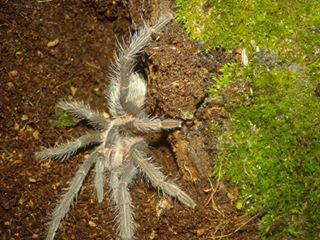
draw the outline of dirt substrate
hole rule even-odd
[[[37,162],[34,157],[34,152],[83,134],[87,128],[81,123],[70,129],[53,129],[52,122],[55,118],[55,104],[58,99],[83,100],[96,109],[107,112],[104,90],[108,84],[107,75],[115,55],[116,39],[127,38],[129,30],[133,32],[135,28],[141,26],[141,16],[153,23],[161,12],[173,7],[173,2],[151,0],[147,1],[19,1],[0,1],[0,187],[0,239],[43,239],[49,217],[57,201],[80,165],[86,152],[78,155],[65,162]],[[247,217],[236,211],[234,205],[237,199],[237,189],[211,179],[211,164],[216,154],[216,141],[210,133],[210,121],[223,121],[227,116],[222,103],[208,103],[207,92],[211,77],[225,61],[222,51],[206,55],[201,46],[190,40],[176,22],[172,22],[163,33],[158,35],[139,59],[139,69],[146,77],[149,85],[146,111],[161,117],[172,117],[184,120],[183,130],[154,135],[148,138],[157,163],[170,179],[174,179],[197,203],[196,209],[189,209],[168,197],[164,197],[138,177],[131,190],[136,222],[136,239],[178,240],[187,239],[258,239],[257,219]],[[117,239],[113,208],[107,193],[102,204],[97,203],[92,183],[92,172],[82,188],[77,200],[58,230],[57,239]]]

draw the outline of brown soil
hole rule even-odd
[[[158,17],[160,12],[172,6],[173,2],[152,0],[140,1],[46,1],[10,1],[0,0],[0,175],[0,239],[42,239],[46,229],[46,223],[59,197],[83,160],[83,153],[65,162],[37,162],[34,157],[34,152],[54,144],[79,135],[85,131],[83,123],[71,129],[54,129],[51,124],[55,117],[55,103],[62,98],[83,100],[95,108],[107,111],[104,95],[107,75],[114,57],[116,39],[126,38],[129,30],[141,25],[141,16],[152,22]],[[210,178],[211,172],[211,164],[216,152],[216,140],[210,133],[210,122],[214,119],[222,122],[227,116],[222,103],[209,103],[206,92],[212,76],[225,61],[223,52],[206,55],[200,45],[189,39],[179,25],[173,21],[164,33],[160,34],[141,57],[139,66],[147,77],[149,85],[149,100],[147,106],[148,112],[160,116],[169,116],[185,120],[185,125],[181,131],[154,136],[150,140],[157,164],[161,166],[170,179],[174,179],[199,205],[194,209],[189,209],[154,190],[141,179],[137,179],[131,190],[136,220],[136,239],[176,240],[181,239],[259,239],[256,219],[247,217],[236,211],[234,206],[237,199],[237,189],[229,187]],[[116,230],[112,205],[107,194],[102,204],[97,204],[90,174],[71,210],[60,226],[56,239],[117,239]]]

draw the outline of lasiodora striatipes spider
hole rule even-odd
[[[173,119],[166,119],[162,120],[156,117],[150,117],[143,110],[147,92],[147,85],[144,79],[134,71],[136,57],[145,48],[152,38],[152,34],[159,32],[174,18],[169,12],[161,16],[155,25],[151,27],[147,24],[130,37],[130,44],[119,44],[119,51],[110,76],[110,87],[106,94],[109,110],[111,117],[107,119],[100,113],[91,109],[88,105],[81,102],[58,101],[57,107],[77,118],[84,121],[93,127],[94,133],[84,135],[76,139],[36,153],[36,158],[42,160],[50,159],[65,161],[81,149],[91,147],[92,151],[79,168],[71,182],[69,187],[62,197],[53,211],[46,236],[46,240],[53,240],[62,219],[66,216],[84,181],[91,168],[94,168],[94,183],[98,202],[102,203],[104,195],[105,174],[109,174],[109,186],[117,214],[118,228],[118,234],[122,240],[131,240],[134,236],[134,222],[131,198],[129,192],[129,187],[137,173],[148,179],[154,187],[175,198],[187,206],[192,208],[196,206],[195,202],[173,182],[167,180],[164,174],[154,165],[146,142],[139,132],[157,132],[181,127],[181,121]]]

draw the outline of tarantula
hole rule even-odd
[[[155,187],[167,194],[176,198],[188,207],[194,208],[196,204],[188,195],[172,182],[167,181],[163,173],[151,162],[152,158],[148,152],[147,144],[140,132],[153,132],[181,127],[181,121],[172,119],[161,120],[155,117],[151,117],[144,113],[143,108],[147,92],[147,85],[144,79],[134,71],[136,57],[150,41],[153,33],[158,32],[173,19],[172,14],[163,14],[152,28],[147,24],[132,36],[129,44],[119,44],[119,51],[110,77],[111,83],[107,96],[109,111],[112,117],[107,119],[101,113],[91,110],[89,106],[81,102],[59,101],[57,106],[73,116],[88,123],[96,131],[63,144],[36,153],[36,158],[41,160],[50,159],[63,161],[69,158],[83,148],[94,147],[93,151],[85,160],[72,180],[69,188],[62,197],[53,212],[46,237],[47,240],[53,240],[61,221],[68,212],[72,203],[76,197],[90,169],[95,165],[94,184],[98,202],[102,202],[104,194],[105,172],[109,172],[109,184],[113,201],[117,210],[118,232],[121,239],[126,240],[134,239],[134,223],[131,199],[128,187],[138,172],[143,174],[151,183]]]

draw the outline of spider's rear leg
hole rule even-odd
[[[94,183],[96,191],[97,197],[98,202],[100,203],[103,201],[104,189],[104,181],[105,175],[104,177],[105,167],[105,159],[103,154],[99,153],[96,160],[95,167],[95,172]]]
[[[153,164],[150,162],[150,158],[149,158],[142,152],[136,149],[135,148],[132,152],[132,156],[134,160],[136,165],[142,173],[146,175],[147,177],[151,182],[153,186],[160,189],[165,193],[171,196],[176,198],[181,202],[187,206],[193,208],[197,205],[196,204],[184,191],[182,191],[176,184],[167,182],[165,177],[163,173]]]
[[[119,224],[118,228],[119,234],[122,240],[132,240],[134,235],[134,222],[133,213],[130,194],[129,195],[128,187],[132,181],[137,172],[136,166],[129,164],[122,169],[118,174],[111,174],[110,185],[112,192],[113,199],[116,205],[118,214],[117,217]]]
[[[44,160],[48,159],[55,160],[59,160],[63,161],[68,159],[75,154],[76,154],[79,149],[87,147],[91,145],[97,144],[101,142],[101,138],[100,138],[99,134],[86,134],[74,140],[66,142],[61,144],[56,147],[50,148],[48,148],[42,151],[38,152],[35,153],[35,157],[40,160]]]
[[[68,212],[73,201],[76,197],[79,191],[83,184],[83,182],[88,173],[95,161],[96,157],[95,153],[92,153],[84,162],[80,167],[76,174],[72,180],[69,188],[65,193],[54,210],[52,216],[51,220],[49,223],[49,228],[47,233],[46,240],[53,240],[56,232],[59,226],[61,221],[65,216]]]

